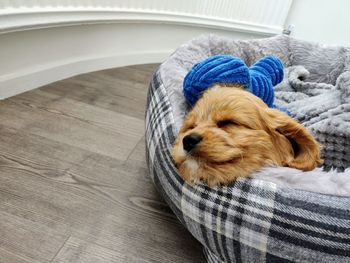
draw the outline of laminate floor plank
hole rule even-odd
[[[102,262],[204,262],[200,245],[179,222],[175,216],[156,191],[148,175],[145,157],[144,126],[144,110],[148,85],[152,73],[158,65],[141,65],[95,72],[60,81],[19,95],[0,102],[0,262],[36,263],[53,262]]]
[[[46,227],[39,223],[33,222],[24,218],[18,217],[2,211],[0,211],[0,224],[1,248],[19,256],[22,260],[21,256],[31,259],[43,262],[49,262],[57,253],[62,245],[68,237],[66,233],[59,232],[55,231],[51,228]]]
[[[0,124],[17,129],[25,130],[29,133],[35,134],[55,141],[72,145],[91,151],[120,159],[125,160],[143,135],[144,125],[142,120],[98,108],[94,109],[87,104],[72,101],[65,99],[53,102],[48,106],[41,106],[40,104],[26,103],[19,99],[13,98],[4,101],[0,106]],[[37,94],[37,100],[42,97]]]
[[[151,260],[155,262],[176,262],[181,259],[186,259],[186,254],[180,255],[185,251],[197,250],[189,244],[183,249],[180,244],[187,243],[183,236],[186,232],[165,204],[159,200],[150,182],[139,180],[142,184],[136,184],[137,180],[130,180],[127,173],[119,178],[114,174],[117,178],[100,182],[101,177],[106,178],[107,170],[97,159],[91,160],[87,159],[81,166],[74,167],[61,173],[47,175],[40,166],[27,168],[29,164],[24,160],[2,160],[3,167],[0,172],[12,175],[0,180],[0,192],[1,200],[6,200],[0,206],[0,210],[8,213],[19,218],[24,218],[60,233],[69,234],[73,233],[78,237],[107,248],[116,250],[120,253]],[[187,259],[192,259],[193,254],[188,254]],[[174,250],[178,252],[173,255],[169,254]],[[169,240],[169,235],[174,236]]]
[[[24,257],[17,254],[17,251],[15,252],[16,254],[14,254],[4,249],[5,248],[0,248],[0,262],[13,263],[41,263],[40,261],[29,258]]]
[[[116,77],[108,75],[104,73],[98,74],[96,72],[94,76],[87,74],[68,79],[64,83],[58,82],[49,85],[53,88],[47,89],[44,87],[41,89],[55,94],[62,97],[70,98],[76,101],[84,102],[88,104],[124,114],[126,115],[135,117],[140,119],[144,119],[145,105],[147,92],[151,74],[149,74],[147,81],[139,82],[128,80],[123,80],[123,79],[116,81]],[[127,78],[128,74],[124,77]],[[97,86],[96,83],[100,83]]]
[[[119,253],[113,250],[108,249],[95,244],[78,239],[74,237],[70,237],[63,247],[59,253],[52,262],[55,263],[63,263],[67,262],[84,263],[102,263],[125,262],[135,263],[138,262],[150,262],[139,258],[135,258],[124,254]]]

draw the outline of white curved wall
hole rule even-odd
[[[195,36],[213,31],[211,29],[176,25],[146,24],[121,23],[119,24],[87,25],[42,29],[11,33],[0,36],[0,98],[4,98],[62,79],[87,72],[116,67],[137,64],[161,62],[168,56],[182,43]],[[253,36],[244,33],[215,30],[215,33],[243,39]]]
[[[224,0],[219,4],[212,0],[187,0],[173,1],[167,0],[133,1],[73,0],[60,1],[50,0],[28,0],[0,1],[0,98],[4,98],[65,78],[79,74],[109,68],[137,64],[161,62],[181,44],[189,39],[202,34],[214,33],[235,38],[253,38],[272,35],[282,31],[283,25],[290,6],[291,0],[260,0],[258,5],[254,0]],[[264,10],[264,15],[259,11]]]

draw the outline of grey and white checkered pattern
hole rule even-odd
[[[270,182],[246,178],[241,178],[227,187],[210,188],[205,185],[199,185],[191,186],[183,182],[174,165],[171,156],[171,148],[176,136],[176,130],[174,126],[174,117],[167,88],[162,81],[158,70],[154,75],[150,86],[147,103],[146,122],[146,150],[149,173],[157,188],[178,218],[192,234],[197,239],[203,244],[205,256],[209,262],[340,262],[350,262],[350,198],[339,197],[289,189],[283,189]]]

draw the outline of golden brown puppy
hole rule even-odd
[[[281,111],[269,108],[260,98],[238,87],[224,87],[217,85],[206,91],[186,117],[173,148],[173,157],[183,179],[191,183],[199,181],[205,182],[210,186],[229,183],[239,176],[247,176],[265,165],[288,166],[306,171],[314,169],[317,165],[322,163],[319,145],[309,132],[300,124]]]

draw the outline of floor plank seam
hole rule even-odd
[[[139,143],[143,140],[144,140],[144,139],[143,135],[140,139],[135,145],[131,151],[128,155],[124,162],[122,163],[125,164],[129,161],[129,160],[132,154],[133,154],[137,147]]]
[[[71,235],[68,235],[68,236],[63,243],[59,249],[50,261],[50,263],[54,262],[54,261],[61,251],[65,245],[71,237]]]

